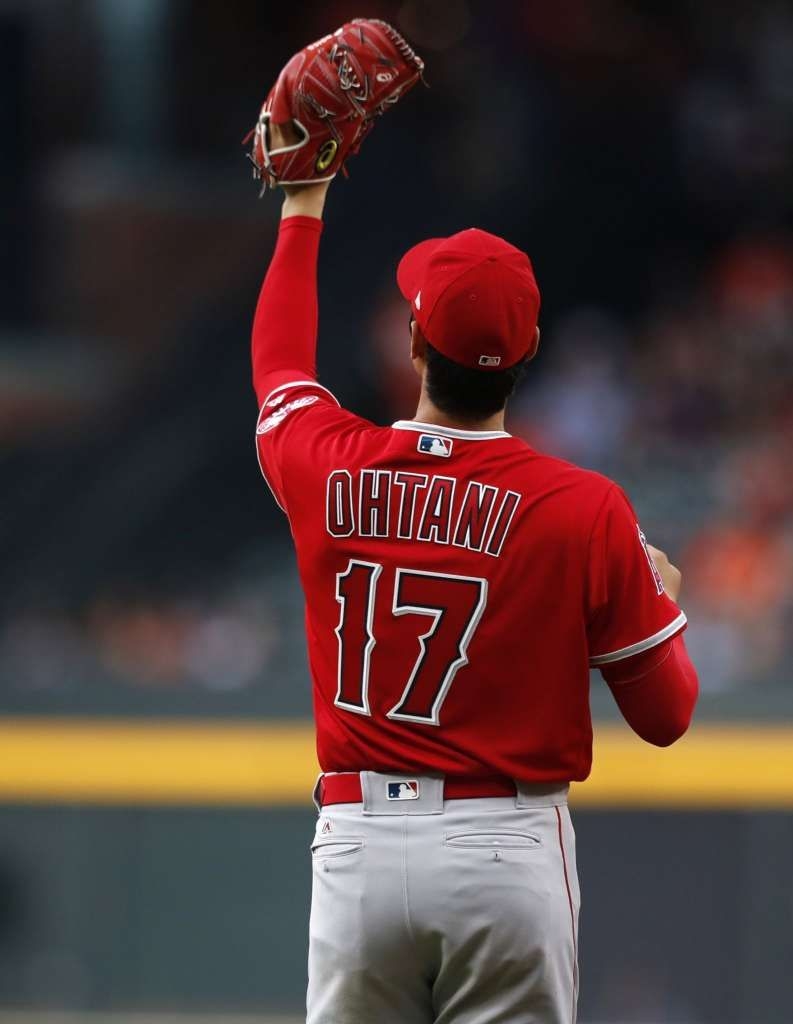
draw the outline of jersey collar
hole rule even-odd
[[[428,424],[417,421],[400,420],[392,424],[393,429],[412,431],[437,435],[447,437],[472,440],[486,440],[508,438],[513,435],[503,431],[467,430],[463,429],[442,427],[436,424]]]

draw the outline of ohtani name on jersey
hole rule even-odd
[[[452,545],[498,557],[501,553],[513,522],[521,497],[518,493],[475,481],[458,481],[455,477],[400,471],[363,469],[354,477],[348,470],[338,469],[328,475],[326,493],[326,531],[334,538],[345,538],[355,534],[360,537],[419,541]]]

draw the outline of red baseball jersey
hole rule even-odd
[[[328,391],[311,379],[284,383],[265,399],[257,426],[257,447],[262,473],[290,522],[306,604],[306,628],[317,728],[318,758],[323,771],[441,772],[448,775],[505,776],[529,782],[584,779],[590,772],[592,732],[589,704],[589,669],[645,651],[682,631],[686,617],[666,594],[630,504],[621,489],[601,475],[539,453],[506,432],[465,431],[404,420],[382,429],[341,408]]]

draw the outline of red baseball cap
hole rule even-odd
[[[472,227],[446,238],[425,240],[412,248],[402,257],[397,270],[398,285],[426,339],[445,356],[467,367],[485,370],[501,370],[514,365],[534,350],[540,297],[530,260],[526,254],[499,237]]]

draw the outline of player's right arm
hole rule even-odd
[[[680,738],[689,727],[699,692],[697,673],[688,655],[682,634],[664,642],[651,652],[635,656],[602,668],[601,672],[610,689],[623,716],[634,731],[644,740],[658,746],[668,746]]]
[[[678,740],[689,727],[698,695],[698,677],[686,650],[682,634],[687,621],[677,605],[681,576],[663,553],[647,545],[628,500],[618,487],[611,488],[601,509],[590,540],[589,623],[590,662],[599,668],[627,722],[643,740],[664,747]]]
[[[603,666],[601,672],[626,720],[640,737],[658,746],[667,746],[679,739],[689,727],[699,691],[698,678],[681,633],[647,652]],[[671,563],[664,552],[647,544],[649,554],[661,575],[665,591],[674,601],[678,600],[682,579],[680,571]]]

